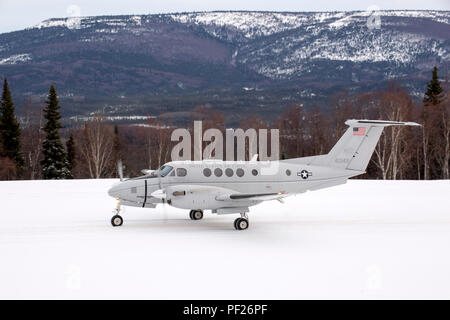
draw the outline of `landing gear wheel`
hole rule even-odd
[[[119,215],[115,215],[111,218],[111,222],[112,226],[117,227],[122,225],[123,223],[123,218]]]
[[[191,210],[190,213],[190,219],[193,220],[199,220],[203,218],[203,211],[201,210]]]
[[[247,219],[243,218],[237,218],[234,222],[234,226],[236,230],[244,230],[248,228],[249,227],[249,223]]]

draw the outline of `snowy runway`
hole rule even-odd
[[[110,220],[115,201],[107,196],[106,191],[115,180],[75,180],[71,181],[34,181],[0,182],[0,298],[99,298],[244,299],[357,298],[450,298],[450,181],[377,181],[351,180],[345,185],[287,198],[285,205],[276,201],[264,203],[250,209],[250,229],[236,232],[232,224],[236,215],[218,216],[207,213],[202,221],[189,221],[188,212],[168,206],[154,210],[127,207],[123,213],[124,225],[118,228],[111,227]]]

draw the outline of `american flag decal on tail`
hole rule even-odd
[[[364,127],[353,127],[353,135],[365,135],[366,133],[366,128]]]

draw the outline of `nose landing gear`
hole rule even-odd
[[[123,223],[123,218],[119,215],[115,215],[111,218],[111,222],[112,226],[117,227],[117,226],[121,226]]]
[[[113,211],[114,215],[111,219],[111,223],[113,227],[117,227],[122,225],[123,223],[123,219],[119,214],[121,209],[120,204],[120,199],[116,199],[116,207]]]

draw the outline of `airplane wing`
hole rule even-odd
[[[171,186],[164,189],[160,189],[153,192],[150,196],[159,199],[182,199],[183,197],[198,196],[203,196],[209,193],[216,201],[233,202],[263,201],[273,200],[277,200],[281,201],[281,199],[290,195],[284,191],[265,193],[240,193],[230,189],[211,186],[185,185],[174,185],[176,186]]]
[[[221,201],[237,201],[242,200],[249,201],[247,200],[263,201],[276,200],[280,200],[283,198],[288,196],[287,192],[283,191],[278,191],[280,192],[268,193],[264,193],[246,194],[242,193],[226,194],[216,196],[216,200]]]

